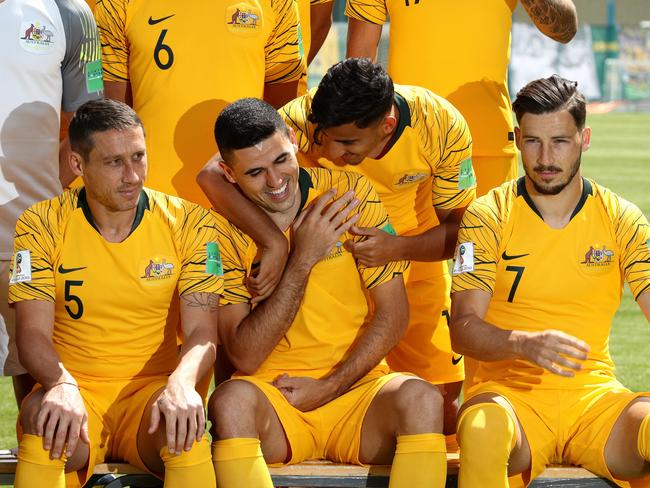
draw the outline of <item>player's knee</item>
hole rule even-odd
[[[41,406],[41,396],[37,392],[26,397],[22,404],[20,411],[20,423],[24,433],[35,435],[37,434],[37,421]]]
[[[220,438],[233,435],[232,430],[245,420],[249,420],[254,415],[257,408],[260,392],[258,388],[249,382],[241,380],[232,380],[218,386],[211,396],[208,407],[208,414],[212,424],[212,435],[216,438]]]
[[[516,428],[514,420],[504,407],[495,403],[480,403],[469,407],[462,412],[459,417],[457,435],[461,450],[461,458],[473,465],[498,466],[506,466],[511,452],[515,445],[516,439]]]
[[[402,434],[412,434],[428,432],[442,432],[443,398],[439,388],[425,381],[413,378],[401,384],[395,396],[395,412],[398,419],[398,431]]]

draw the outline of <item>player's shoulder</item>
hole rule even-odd
[[[87,20],[88,14],[92,20],[92,12],[87,3],[83,0],[54,0],[55,3],[64,21],[64,26],[66,26],[65,20],[74,19],[80,19]]]
[[[184,226],[187,222],[195,225],[199,222],[209,223],[214,221],[214,217],[209,210],[197,204],[184,199],[180,197],[171,195],[145,187],[142,191],[147,198],[142,206],[143,210],[148,210],[156,217],[161,218],[167,222],[171,226]]]
[[[319,193],[323,193],[334,187],[338,196],[350,190],[357,192],[363,188],[371,186],[369,179],[363,175],[355,172],[317,167],[300,168],[299,176],[301,188],[312,188]]]
[[[399,95],[405,99],[412,111],[451,111],[455,112],[457,111],[451,103],[443,97],[426,88],[420,86],[395,84],[395,93]]]
[[[621,220],[630,218],[635,219],[641,216],[642,212],[636,204],[627,200],[610,189],[604,186],[599,184],[593,180],[585,178],[585,182],[591,186],[591,194],[603,208],[613,223],[617,222]]]
[[[26,209],[20,217],[18,221],[18,225],[24,225],[28,228],[37,231],[44,229],[48,230],[54,233],[64,225],[79,206],[79,195],[81,188],[66,191],[54,198],[35,203]]]
[[[474,200],[469,206],[467,211],[476,215],[484,219],[493,220],[501,222],[505,222],[511,214],[517,198],[524,198],[522,190],[523,177],[519,179],[508,181],[499,186],[492,189],[485,194]]]

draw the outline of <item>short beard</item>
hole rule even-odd
[[[566,181],[558,183],[554,186],[543,186],[536,182],[530,175],[529,171],[525,169],[526,175],[537,193],[544,195],[557,195],[574,179],[580,169],[581,161],[581,155],[580,153],[577,159],[570,168],[570,174]],[[539,165],[532,169],[534,170],[544,168],[544,166]],[[546,168],[555,168],[555,166],[551,165]]]

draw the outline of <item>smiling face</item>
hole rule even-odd
[[[79,154],[73,152],[71,160],[73,171],[83,179],[88,200],[99,204],[110,212],[116,212],[132,210],[137,206],[147,172],[147,164],[144,132],[141,127],[137,126],[121,130],[112,129],[93,133],[92,138],[94,145],[86,160]]]
[[[380,121],[363,128],[358,127],[354,122],[328,128],[321,131],[322,136],[320,141],[324,149],[324,154],[326,158],[338,164],[359,165],[366,157],[377,158],[381,153],[396,129],[397,119],[393,113],[384,116]]]
[[[222,167],[229,181],[238,184],[243,193],[253,202],[270,214],[279,213],[294,216],[300,203],[300,198],[298,182],[299,167],[296,155],[296,147],[293,141],[283,131],[276,131],[271,136],[252,146],[246,148],[234,150],[229,154],[227,164],[222,163]]]
[[[554,112],[539,114],[526,113],[520,118],[519,126],[515,131],[517,146],[521,152],[522,160],[527,179],[537,193],[547,195],[554,195],[558,194],[574,181],[580,170],[581,153],[587,150],[590,144],[590,128],[579,129],[570,113],[566,110],[559,110]]]

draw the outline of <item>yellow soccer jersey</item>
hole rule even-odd
[[[85,189],[74,189],[55,199],[38,203],[26,211],[17,222],[9,295],[10,303],[28,300],[42,300],[55,302],[53,342],[60,359],[72,375],[87,378],[112,378],[119,379],[171,373],[176,367],[178,356],[175,320],[167,321],[167,314],[174,292],[184,295],[197,292],[222,293],[223,277],[218,269],[217,236],[214,217],[206,210],[192,203],[147,189],[143,190],[132,232],[122,243],[107,242],[95,228],[85,197]]]
[[[341,361],[345,359],[351,346],[363,329],[368,313],[368,307],[365,291],[386,282],[405,271],[408,262],[392,262],[380,267],[367,268],[357,265],[353,257],[342,245],[346,239],[359,239],[349,234],[344,234],[328,255],[312,269],[302,303],[291,327],[254,376],[270,381],[282,373],[314,377],[321,377],[327,374]],[[360,217],[358,225],[369,227],[377,227],[390,232],[392,228],[386,212],[375,191],[366,178],[350,173],[319,168],[300,169],[299,182],[303,207],[331,188],[335,188],[338,196],[352,189],[360,201],[357,211]],[[248,303],[251,297],[245,285],[245,281],[255,264],[257,249],[252,239],[219,215],[219,243],[223,264],[225,285],[221,304]],[[389,370],[384,362],[377,367]]]
[[[390,32],[388,72],[396,83],[410,84],[428,88],[448,100],[459,109],[469,124],[474,141],[473,153],[477,156],[502,156],[516,153],[510,102],[507,86],[507,73],[510,51],[510,31],[517,0],[467,0],[463,1],[391,0],[347,0],[346,15],[356,19],[382,25],[390,15]]]
[[[524,178],[505,184],[475,201],[465,213],[458,238],[459,244],[455,263],[452,292],[474,289],[484,290],[493,296],[484,320],[501,328],[529,331],[556,329],[577,337],[589,344],[591,349],[581,371],[573,379],[555,375],[522,360],[481,362],[475,377],[475,383],[491,380],[522,388],[571,388],[608,381],[614,377],[614,368],[608,349],[608,341],[612,319],[619,306],[624,279],[628,283],[635,298],[650,289],[650,229],[646,219],[637,207],[591,181],[583,178],[583,195],[568,225],[562,229],[552,229],[542,220],[525,188]]]
[[[398,235],[418,235],[439,224],[434,208],[449,209],[466,207],[475,197],[475,183],[471,163],[471,137],[463,116],[448,102],[423,88],[395,85],[396,103],[400,112],[400,121],[393,144],[386,154],[378,160],[367,158],[358,165],[345,165],[344,170],[363,174],[371,180],[387,210]],[[320,156],[320,146],[314,143],[314,127],[307,119],[315,89],[289,103],[279,110],[285,121],[294,131],[301,151],[324,167],[338,168],[334,163]],[[428,271],[423,271],[423,275],[435,268],[435,275],[446,273],[444,263],[426,263]],[[410,273],[418,273],[424,263],[420,263]]]
[[[304,65],[297,6],[295,0],[253,0],[180,3],[172,0],[153,1],[139,0],[98,0],[95,11],[101,37],[104,75],[104,81],[130,82],[134,108],[142,119],[147,135],[149,170],[147,186],[209,207],[209,202],[194,180],[196,175],[206,161],[217,152],[213,129],[216,118],[225,105],[243,97],[263,97],[265,83],[279,83],[298,80],[304,69]]]

